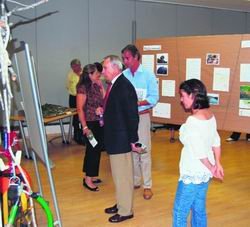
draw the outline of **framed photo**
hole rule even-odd
[[[168,65],[164,65],[160,64],[161,65],[157,65],[157,69],[156,74],[159,75],[165,76],[168,75]]]
[[[157,55],[157,64],[168,64],[168,53],[160,53],[158,54]]]
[[[216,53],[208,53],[206,56],[206,64],[209,65],[220,65],[220,54]]]

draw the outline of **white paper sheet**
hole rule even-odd
[[[239,109],[239,116],[241,116],[250,117],[250,110],[246,109]]]
[[[142,55],[142,63],[143,67],[147,69],[148,71],[153,72],[154,72],[154,62],[155,58],[154,55]]]
[[[155,117],[166,118],[170,119],[168,118],[171,118],[171,104],[167,103],[160,103],[160,102],[153,108],[153,113],[151,114]]]
[[[161,50],[161,45],[144,45],[143,47],[143,51],[152,51]]]
[[[250,64],[240,64],[240,82],[250,82]]]
[[[162,96],[174,97],[175,95],[175,80],[162,80]]]
[[[207,95],[209,99],[209,104],[212,105],[219,105],[219,94],[209,93]]]
[[[241,43],[241,48],[250,48],[250,40],[242,40]]]
[[[230,72],[230,68],[214,68],[213,83],[213,90],[220,91],[224,91],[228,92],[229,90],[229,86]]]
[[[201,59],[199,58],[187,58],[186,61],[186,80],[191,79],[199,79],[200,81],[201,75]]]
[[[147,94],[147,90],[146,89],[138,88],[136,90],[138,101],[141,101],[146,99]]]

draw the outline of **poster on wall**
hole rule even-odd
[[[219,94],[208,93],[207,95],[208,95],[209,100],[209,104],[212,105],[219,105]]]
[[[166,65],[160,65],[162,64],[156,66],[157,70],[156,69],[156,74],[160,76],[167,76],[168,74],[168,66]]]
[[[157,51],[161,50],[161,45],[144,45],[143,47],[143,51],[154,51],[159,50]]]
[[[246,109],[239,109],[239,116],[248,117],[250,117],[250,110]]]
[[[250,48],[250,40],[242,40],[241,43],[241,48]]]
[[[240,96],[239,107],[242,108],[246,109],[250,109],[250,85],[241,85],[240,88]]]
[[[157,60],[156,61],[156,74],[163,76],[167,76],[168,74],[168,53],[158,53],[156,56]]]
[[[209,65],[220,65],[220,54],[216,53],[207,53],[206,58],[206,64]]]
[[[168,64],[168,53],[158,53],[157,56],[157,64]]]
[[[230,71],[230,68],[214,68],[213,83],[213,90],[219,91],[223,91],[228,92],[229,90]]]
[[[142,64],[144,68],[151,72],[154,72],[154,63],[155,59],[154,55],[142,55]]]
[[[175,96],[175,80],[162,80],[162,96],[173,97]]]
[[[186,80],[192,79],[196,79],[200,80],[201,78],[201,58],[187,58],[186,61]]]
[[[155,107],[153,109],[152,113],[153,117],[167,118],[170,119],[171,117],[171,104],[167,103],[159,103],[161,102],[157,103]]]
[[[240,64],[240,82],[250,82],[250,64]]]

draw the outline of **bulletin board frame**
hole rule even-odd
[[[200,78],[206,86],[209,94],[216,94],[219,98],[217,105],[209,105],[217,120],[217,125],[219,130],[233,131],[250,133],[250,109],[243,109],[239,106],[241,90],[240,89],[241,86],[250,86],[250,81],[245,82],[240,80],[241,71],[242,64],[250,64],[250,34],[237,34],[235,35],[192,36],[180,37],[167,37],[151,39],[137,39],[136,44],[142,56],[149,55],[154,55],[154,70],[159,82],[159,94],[160,96],[159,103],[166,103],[170,105],[170,116],[166,117],[155,117],[152,113],[151,121],[155,123],[166,124],[182,124],[187,118],[189,113],[185,113],[180,103],[179,92],[179,86],[182,81],[186,80],[187,59],[200,59],[201,63],[200,70]],[[225,69],[229,69],[228,91],[214,90],[214,83],[215,79],[214,74],[218,68]],[[164,80],[171,80],[175,81],[175,95],[171,97],[162,95],[163,89],[162,84]],[[160,53],[164,56],[167,52],[167,74],[159,74],[157,59]],[[211,61],[211,56],[215,56],[215,62]],[[250,72],[248,78],[250,80]]]

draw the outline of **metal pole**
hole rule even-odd
[[[39,189],[39,193],[43,196],[43,192],[42,187],[41,180],[40,176],[39,171],[37,160],[35,152],[32,150],[32,156],[34,163],[35,171],[38,185]]]
[[[63,143],[67,143],[64,129],[63,123],[61,119],[60,118],[59,123],[60,123],[61,135],[63,139]]]
[[[70,119],[69,127],[68,134],[68,143],[70,143],[72,138],[72,128],[73,120],[73,116],[71,116]]]
[[[27,158],[30,159],[30,157],[27,144],[26,138],[23,127],[23,124],[21,120],[18,121],[18,122],[20,130],[21,135],[22,137],[24,148],[26,155]]]

